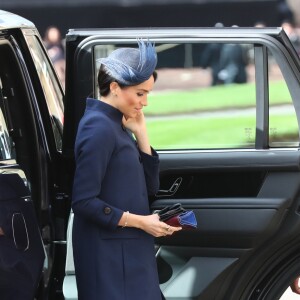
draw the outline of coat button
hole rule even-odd
[[[111,213],[111,208],[109,207],[105,207],[104,210],[104,214],[108,215],[109,214]]]

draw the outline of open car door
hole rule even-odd
[[[30,97],[29,87],[25,64],[22,69],[20,61],[24,61],[21,53],[17,51],[17,45],[13,37],[7,34],[1,37],[0,44],[0,298],[4,300],[30,300],[34,299],[42,277],[45,257],[45,251],[40,231],[41,227],[37,216],[43,211],[39,209],[41,205],[40,191],[46,187],[41,166],[42,148],[38,146],[36,127],[36,120],[33,113],[32,106],[35,100]]]
[[[170,237],[156,239],[157,259],[161,289],[166,299],[240,299],[279,299],[290,283],[300,272],[300,222],[299,203],[300,174],[299,157],[300,83],[299,60],[285,34],[279,29],[243,29],[237,28],[177,29],[160,29],[70,30],[66,40],[67,50],[64,142],[63,153],[71,163],[71,173],[74,167],[73,158],[74,142],[78,123],[84,111],[86,96],[99,97],[97,82],[98,58],[105,56],[118,47],[137,47],[137,38],[148,38],[155,43],[158,55],[158,78],[145,110],[151,144],[158,151],[160,158],[160,191],[149,199],[153,211],[180,202],[184,208],[195,211],[198,225],[197,230],[184,230]],[[217,56],[219,66],[217,86],[210,83],[210,56],[215,48],[220,48]],[[239,64],[233,63],[238,58]],[[244,72],[243,77],[236,77]]]

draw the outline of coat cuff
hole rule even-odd
[[[88,201],[78,201],[72,203],[72,208],[74,213],[82,216],[85,218],[98,224],[102,227],[112,229],[116,229],[124,211],[122,210],[110,205],[103,201],[99,201],[98,197]]]
[[[142,152],[140,149],[139,151],[143,162],[146,162],[159,164],[159,157],[156,151],[151,147],[151,155],[147,154],[148,153]]]

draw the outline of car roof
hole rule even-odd
[[[26,19],[22,17],[12,13],[2,10],[0,10],[0,30],[14,28],[35,28],[35,26],[33,23]]]
[[[141,27],[139,28],[77,28],[69,29],[66,35],[66,43],[75,41],[73,40],[93,39],[92,36],[102,39],[114,39],[118,40],[131,39],[135,39],[138,37],[146,37],[150,39],[157,38],[169,38],[170,40],[175,39],[191,39],[196,38],[207,39],[211,39],[220,41],[228,39],[244,39],[261,38],[265,39],[274,38],[281,41],[286,41],[288,38],[281,27],[267,27],[263,28],[249,27],[225,27],[221,28],[211,27],[157,27],[145,28]]]
[[[96,34],[98,34],[104,37],[118,38],[119,37],[136,37],[137,33],[142,34],[147,34],[147,37],[152,35],[153,33],[156,35],[169,36],[176,35],[177,37],[182,36],[186,37],[201,33],[201,36],[209,35],[210,37],[219,35],[224,36],[251,36],[261,34],[273,36],[277,36],[281,33],[282,29],[281,27],[267,27],[263,28],[249,27],[225,27],[221,28],[211,27],[157,27],[145,28],[139,27],[141,28],[79,28],[69,29],[67,35],[70,36],[74,35],[81,36]]]

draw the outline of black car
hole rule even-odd
[[[70,207],[74,165],[74,141],[79,120],[84,112],[86,96],[98,97],[96,78],[99,58],[120,46],[135,46],[137,38],[148,38],[156,44],[158,55],[158,79],[146,110],[150,139],[160,156],[160,191],[149,199],[153,211],[180,202],[184,208],[194,210],[199,229],[182,231],[172,237],[156,239],[157,259],[161,288],[166,299],[219,299],[228,300],[279,299],[291,283],[300,273],[300,165],[299,142],[300,102],[300,61],[289,39],[281,28],[168,28],[128,29],[72,29],[66,35],[66,84],[64,93],[36,28],[29,21],[0,10],[0,291],[1,299],[27,300],[32,299],[76,299],[76,287],[70,237],[72,218]],[[227,51],[228,70],[223,61],[217,75],[219,79],[217,86],[210,85],[210,67],[201,65],[207,46],[217,44]],[[243,82],[225,81],[228,75],[238,71],[229,50],[238,48],[240,65],[247,77]]]

